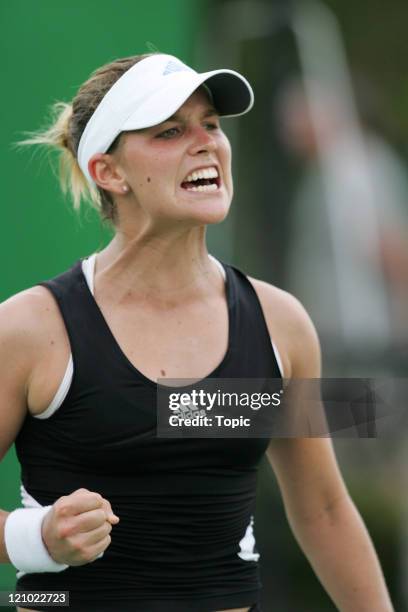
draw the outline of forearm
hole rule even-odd
[[[0,509],[0,563],[11,563],[7,553],[4,538],[4,528],[7,517],[9,513]]]
[[[365,526],[351,499],[346,494],[339,502],[321,512],[318,517],[309,518],[291,517],[289,512],[289,519],[295,536],[321,582],[341,612],[391,612],[393,608],[387,590],[381,568],[374,548]]]

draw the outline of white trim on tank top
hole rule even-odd
[[[39,419],[44,419],[48,418],[57,411],[57,410],[62,404],[69,391],[72,382],[73,374],[73,359],[71,353],[65,373],[58,389],[47,409],[41,413],[33,416]],[[94,295],[94,276],[96,253],[87,258],[82,261],[82,269],[91,294]],[[274,342],[272,341],[273,348],[282,379],[283,377],[283,366],[280,354]],[[226,273],[221,263],[216,258],[211,255],[208,256],[215,262],[223,276],[224,280],[226,279]]]

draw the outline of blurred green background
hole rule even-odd
[[[2,93],[1,99],[2,133],[1,161],[3,185],[3,201],[1,217],[1,268],[0,301],[11,295],[65,269],[78,259],[102,247],[109,240],[110,230],[101,223],[93,210],[84,210],[79,217],[72,211],[70,202],[62,197],[56,178],[51,170],[48,155],[31,149],[16,150],[13,144],[24,137],[24,132],[36,130],[47,123],[47,111],[55,100],[71,100],[80,84],[99,66],[116,58],[150,51],[152,46],[163,52],[175,54],[186,61],[193,61],[194,41],[199,32],[205,7],[203,2],[184,0],[137,2],[130,0],[112,0],[57,2],[50,0],[17,0],[12,3],[0,2],[2,73]],[[0,507],[8,511],[19,506],[19,470],[14,451],[10,450],[0,465]],[[0,565],[0,590],[14,588],[15,570],[10,566]]]
[[[219,257],[240,266],[246,273],[290,289],[287,273],[294,202],[306,164],[283,147],[275,105],[285,80],[301,73],[299,50],[292,28],[293,3],[285,0],[264,2],[253,0],[157,0],[134,2],[127,0],[74,0],[67,2],[17,0],[0,4],[2,31],[0,43],[3,58],[2,133],[1,161],[3,185],[0,300],[68,268],[74,261],[102,247],[109,240],[110,231],[89,208],[77,216],[62,196],[46,155],[28,149],[18,150],[12,144],[46,123],[47,109],[55,100],[70,100],[93,69],[115,58],[149,51],[151,45],[206,70],[222,66],[242,71],[255,86],[256,105],[252,114],[224,125],[233,145],[235,189],[234,206],[228,221],[209,231],[210,250]],[[376,132],[392,148],[405,173],[408,156],[408,41],[405,31],[408,15],[408,5],[403,0],[396,0],[388,7],[378,0],[329,0],[317,4],[329,9],[338,26],[354,82],[362,83],[361,124]],[[400,432],[399,438],[366,440],[336,440],[337,453],[348,485],[374,539],[397,611],[408,610],[407,598],[406,467],[406,432]],[[260,475],[256,529],[258,546],[262,554],[265,612],[324,612],[334,610],[290,534],[274,478],[266,465]],[[384,375],[405,376],[408,343],[397,334],[389,346],[372,351],[360,340],[357,347],[343,346],[340,339],[322,339],[326,375]],[[19,469],[12,448],[0,464],[0,507],[8,511],[19,505]],[[9,565],[0,565],[0,590],[13,589],[15,572]],[[314,318],[319,332],[319,312]]]

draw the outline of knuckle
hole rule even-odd
[[[105,550],[111,543],[112,539],[110,535],[107,535],[106,538],[106,543]]]
[[[103,524],[106,520],[106,513],[103,509],[99,509],[95,511],[96,515],[96,519],[98,520],[98,523]]]
[[[60,505],[64,503],[64,501],[68,498],[65,496],[61,496],[55,501],[54,506],[54,507],[58,507]]]
[[[56,531],[57,537],[61,540],[63,540],[67,538],[71,533],[71,531],[69,525],[65,523],[61,523],[57,525]]]
[[[58,511],[61,507],[64,507],[65,502],[66,498],[67,497],[63,496],[56,500],[53,506],[54,511]]]
[[[107,522],[102,528],[100,533],[101,539],[108,537],[111,532],[111,527],[110,527]]]
[[[95,507],[102,507],[103,505],[103,498],[99,493],[93,492],[89,492],[88,490],[87,497],[87,501],[93,505]]]
[[[92,493],[93,499],[94,500],[96,504],[103,505],[104,499],[103,501],[103,497],[100,494],[96,493]]]
[[[61,500],[58,500],[54,506],[54,511],[56,516],[59,517],[65,517],[69,515],[70,513],[70,504],[68,500],[67,502],[67,498],[61,498]]]

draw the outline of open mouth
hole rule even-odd
[[[181,184],[181,187],[189,191],[204,192],[213,192],[218,190],[221,184],[221,181],[216,166],[196,170],[191,173],[185,178]]]

